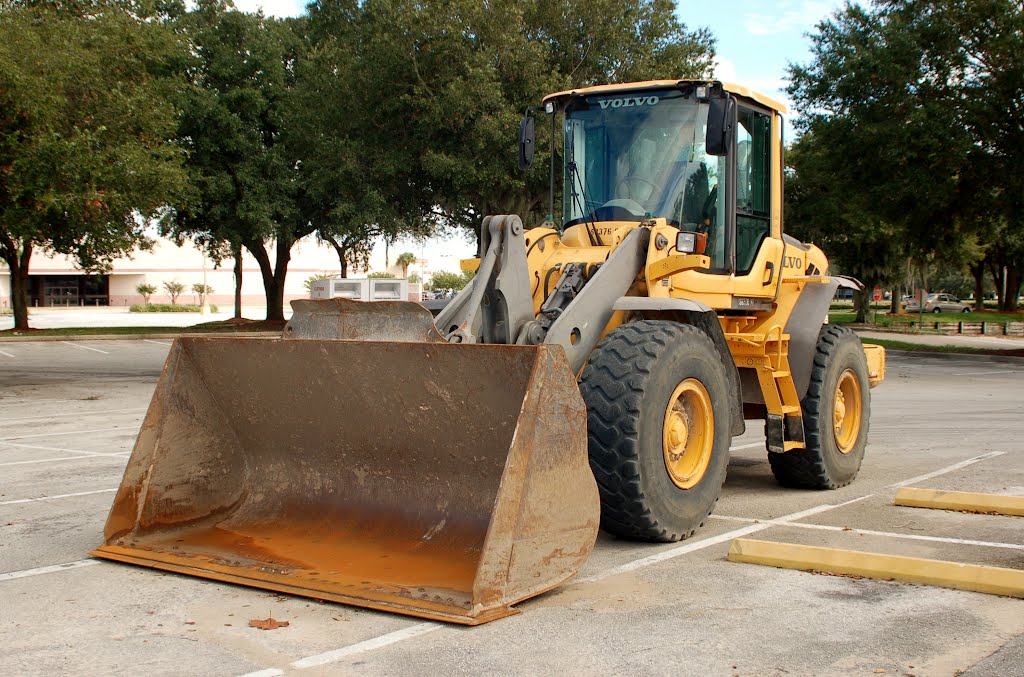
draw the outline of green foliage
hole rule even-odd
[[[136,286],[135,291],[139,294],[143,296],[144,304],[149,304],[150,297],[157,292],[157,288],[153,285],[148,283],[142,283]]]
[[[408,270],[409,266],[416,262],[417,258],[415,254],[411,252],[405,252],[396,257],[396,264],[402,268],[402,277],[408,277]]]
[[[441,292],[452,293],[460,291],[471,281],[475,274],[475,271],[464,271],[460,273],[454,273],[446,271],[439,271],[432,275],[426,287],[428,290]]]
[[[169,304],[134,304],[129,307],[129,312],[149,312],[153,313],[158,312],[166,313],[168,312],[175,313],[192,312],[199,313],[202,309],[202,305],[181,304],[183,305]],[[209,311],[216,313],[218,309],[216,305],[210,304]]]
[[[173,235],[192,238],[218,259],[244,247],[258,261],[267,298],[268,319],[283,319],[283,289],[293,244],[316,229],[303,214],[304,195],[297,175],[298,159],[288,143],[287,107],[295,76],[294,67],[301,54],[302,40],[296,31],[303,23],[298,20],[277,20],[235,11],[218,0],[202,0],[178,22],[178,27],[190,44],[190,58],[186,68],[188,83],[180,92],[178,136],[188,152],[186,166],[197,193],[194,199],[178,203]],[[272,261],[265,244],[272,240],[276,249]]]
[[[407,275],[408,282],[411,284],[420,283],[421,279],[419,275],[415,273]]]
[[[329,97],[332,105],[306,108],[324,118],[325,138],[340,158],[372,156],[365,173],[354,171],[357,188],[361,174],[375,190],[355,192],[370,201],[375,192],[396,201],[400,228],[413,228],[439,205],[444,222],[475,228],[484,214],[517,213],[528,219],[531,212],[547,210],[547,161],[551,154],[547,133],[539,133],[535,167],[525,174],[517,170],[516,129],[525,107],[538,105],[544,93],[606,82],[697,76],[710,72],[714,43],[706,31],[689,32],[676,18],[674,4],[663,0],[572,3],[506,0],[482,4],[473,0],[454,0],[444,3],[415,3],[408,0],[378,0],[340,5],[324,0],[310,5],[310,32],[327,67],[320,67],[321,78],[330,73],[324,86],[342,94]],[[359,216],[359,199],[350,201]],[[387,218],[375,222],[393,225]],[[546,118],[538,127],[546,131]]]
[[[174,143],[174,109],[167,96],[176,88],[172,66],[181,53],[174,34],[140,7],[114,2],[92,3],[3,3],[0,7],[0,255],[10,267],[16,328],[27,328],[27,273],[34,249],[69,255],[86,270],[104,270],[112,259],[148,244],[144,231],[145,220],[165,221],[170,216],[166,206],[187,193],[187,177],[181,167],[181,151]]]
[[[367,275],[368,278],[385,279],[395,279],[395,274],[388,272],[372,272]]]
[[[338,276],[336,274],[326,273],[317,273],[306,278],[303,283],[304,288],[308,294],[312,294],[314,281],[332,279]]]
[[[200,283],[194,283],[191,288],[193,293],[199,295],[199,305],[201,306],[205,305],[206,298],[215,291],[212,286]]]
[[[926,288],[936,267],[974,268],[978,281],[986,266],[1000,288],[1004,269],[1008,291],[1005,308],[1015,301],[1024,265],[1024,166],[1019,155],[1024,143],[1024,76],[1024,15],[1012,0],[988,0],[972,3],[931,0],[891,0],[866,8],[850,3],[821,25],[813,36],[811,63],[790,67],[790,92],[804,116],[797,121],[803,134],[788,158],[794,179],[787,185],[787,225],[819,236],[845,273],[864,267],[865,282],[896,281],[913,273]]]
[[[162,286],[171,299],[171,304],[174,306],[179,295],[185,291],[185,285],[177,280],[172,280],[168,281],[165,281]]]

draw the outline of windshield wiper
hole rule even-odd
[[[577,206],[584,217],[589,216],[591,221],[584,223],[587,227],[587,232],[592,246],[603,246],[604,244],[596,225],[596,216],[593,211],[589,208],[590,203],[586,196],[584,184],[576,163],[574,159],[568,163],[571,172],[576,181],[579,185],[580,191],[579,195],[573,189],[572,194]],[[578,203],[580,194],[582,196],[583,204]]]

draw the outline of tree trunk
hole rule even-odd
[[[10,302],[11,308],[14,312],[14,329],[29,329],[29,261],[32,257],[32,245],[24,244],[19,256],[14,257],[13,264],[8,258],[7,265],[10,270]]]
[[[328,243],[333,247],[339,260],[341,275],[342,278],[347,278],[348,267],[346,257],[346,249],[340,245],[337,241],[332,238],[327,238]]]
[[[997,301],[997,306],[1000,311],[1006,311],[1006,300],[1004,297],[1004,274],[1003,257],[1000,255],[988,257],[989,270],[995,289]]]
[[[980,311],[984,310],[984,277],[985,273],[984,260],[981,260],[970,266],[970,271],[974,280],[975,285],[974,289],[975,303],[975,310]]]
[[[871,297],[871,291],[866,284],[863,289],[855,291],[854,296],[854,303],[856,316],[855,323],[867,323],[867,312],[869,300]]]
[[[7,264],[10,272],[10,290],[12,309],[14,316],[14,330],[29,330],[28,310],[30,286],[29,281],[29,264],[32,252],[32,246],[30,241],[21,241],[17,242],[4,232],[3,239],[0,243],[0,253]]]
[[[273,304],[270,303],[270,296],[268,293],[267,321],[285,321],[283,312],[285,283],[290,257],[291,242],[284,243],[280,238],[276,244],[276,259],[274,273]]]
[[[891,293],[889,314],[896,315],[900,314],[902,301],[899,286],[894,286]]]
[[[234,318],[239,320],[242,316],[242,278],[243,274],[242,247],[239,243],[234,249],[234,278],[235,282],[234,297]]]
[[[256,260],[260,268],[261,276],[265,292],[265,296],[267,308],[267,320],[271,319],[270,314],[274,296],[275,279],[269,256],[262,242],[258,241],[247,241],[243,243]]]
[[[1007,283],[1006,287],[1007,291],[1005,300],[1006,310],[1010,312],[1016,312],[1019,307],[1019,298],[1022,281],[1020,268],[1015,264],[1009,264],[1007,267]]]

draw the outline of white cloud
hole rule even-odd
[[[721,81],[732,82],[736,82],[736,68],[735,64],[732,60],[716,55],[713,70],[714,78]]]
[[[792,32],[803,33],[811,30],[817,22],[828,16],[842,5],[842,0],[788,0],[770,4],[770,9],[748,13],[744,18],[744,26],[749,33],[758,36],[765,36]]]

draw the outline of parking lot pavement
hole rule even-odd
[[[1024,368],[971,357],[891,356],[887,381],[873,392],[870,445],[858,480],[832,493],[781,489],[771,477],[758,421],[734,441],[728,479],[714,515],[693,539],[677,544],[638,544],[603,535],[578,579],[519,607],[522,614],[473,629],[451,626],[91,559],[86,553],[101,541],[103,524],[168,348],[167,341],[3,343],[0,363],[0,633],[4,638],[0,667],[9,674],[270,675],[592,673],[747,675],[889,674],[894,675],[1006,675],[1020,653],[1024,628],[1024,602],[1018,599],[947,589],[726,562],[728,546],[736,536],[1024,569],[1024,531],[1019,518],[895,507],[892,500],[899,485],[1022,495],[1024,490]],[[272,616],[291,625],[272,631],[248,628],[248,620]]]
[[[204,315],[193,312],[163,313],[131,313],[128,307],[118,306],[99,307],[45,308],[34,308],[29,310],[29,323],[32,328],[39,329],[82,327],[186,327],[202,323],[228,320],[233,316],[233,309],[221,307],[218,312]],[[263,319],[266,315],[266,306],[244,306],[241,311],[244,318]],[[14,325],[13,315],[0,315],[0,330],[11,329]],[[284,310],[286,319],[291,313],[291,308],[286,304]]]

